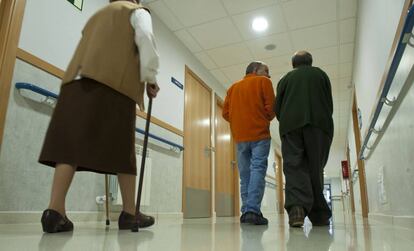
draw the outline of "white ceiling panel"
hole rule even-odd
[[[193,52],[198,52],[202,50],[202,49],[200,46],[189,33],[185,30],[182,30],[175,32],[175,34],[182,42],[185,45]]]
[[[287,69],[291,69],[292,68],[291,63],[291,58],[292,54],[287,54],[287,55],[275,57],[270,58],[262,60],[263,61],[270,67],[272,67],[279,70],[277,70],[277,72],[284,71]]]
[[[275,57],[263,60],[269,67],[270,72],[269,73],[271,76],[273,83],[275,87],[280,79],[282,77],[287,73],[292,70],[291,61],[291,55],[286,55],[279,57]]]
[[[341,91],[339,94],[339,100],[340,102],[344,102],[344,101],[348,102],[351,96],[351,91],[349,90],[345,90],[347,91]]]
[[[229,65],[239,64],[244,62],[253,61],[254,57],[253,56],[246,45],[243,43],[239,43],[241,44],[235,44],[210,50],[207,51],[207,53],[218,66],[222,67],[231,66]]]
[[[350,19],[342,20],[340,23],[340,43],[347,43],[354,42],[355,38],[356,20],[357,19],[354,18]]]
[[[220,69],[215,69],[210,71],[217,80],[227,88],[231,83],[231,82],[224,74]]]
[[[245,72],[246,68],[250,62],[245,62],[247,63],[235,65],[228,67],[226,67],[222,68],[222,71],[225,75],[232,83],[241,79],[245,76]]]
[[[333,46],[337,45],[338,41],[337,36],[337,28],[336,21],[332,23],[326,24],[300,30],[296,30],[291,33],[295,50],[312,49]]]
[[[198,52],[200,53],[195,53],[195,55],[206,68],[210,70],[213,69],[217,68],[217,66],[213,61],[207,54],[206,52]]]
[[[354,17],[356,17],[357,11],[357,0],[339,0],[339,17],[340,19],[344,19]]]
[[[351,76],[347,76],[349,77],[340,78],[339,81],[339,85],[340,91],[352,90],[352,83]]]
[[[278,82],[279,82],[281,78],[289,72],[289,70],[287,70],[284,72],[276,72],[271,70],[273,69],[270,69],[271,80],[275,89],[276,90]]]
[[[347,108],[348,108],[350,103],[349,100],[340,100],[339,103],[341,112],[342,111],[343,111]],[[342,114],[341,115],[342,117]]]
[[[272,34],[285,32],[288,29],[284,20],[282,11],[279,5],[272,5],[271,7],[259,9],[242,14],[233,16],[233,19],[235,23],[245,39],[252,39],[265,36]],[[263,17],[267,19],[269,26],[267,30],[262,32],[257,32],[252,29],[252,20],[257,17]]]
[[[277,3],[277,0],[253,0],[255,1],[249,0],[222,0],[223,3],[226,9],[231,15],[249,11],[253,10],[251,9],[256,9]]]
[[[340,45],[339,56],[339,62],[342,63],[352,62],[353,61],[354,47],[354,43],[350,43],[346,44],[342,44]]]
[[[287,54],[287,55],[276,57],[268,58],[264,60],[263,61],[268,65],[277,68],[281,69],[280,68],[284,69],[288,68],[292,68],[292,62],[291,64],[292,55],[294,54]]]
[[[338,47],[334,46],[335,47],[330,47],[319,49],[312,50],[308,51],[312,54],[313,58],[314,66],[330,65],[339,63],[338,62]]]
[[[271,70],[271,76],[284,75],[294,69],[290,66],[288,66],[284,68],[280,67],[278,68],[272,67]]]
[[[277,56],[286,54],[293,53],[293,50],[287,33],[282,33],[284,34],[278,34],[267,37],[261,38],[247,42],[247,45],[253,54],[255,58],[265,58]],[[269,50],[271,51],[265,49],[265,45],[273,44],[277,47],[273,50]]]
[[[175,31],[183,28],[183,26],[177,18],[171,12],[166,6],[163,1],[156,1],[148,4],[150,10],[156,14],[167,26],[170,30]]]
[[[352,75],[352,63],[344,63],[339,65],[339,77],[343,78],[344,77],[351,77]]]
[[[330,65],[320,66],[314,65],[322,69],[328,76],[330,80],[335,79],[339,77],[339,72],[338,65],[336,64],[332,65]],[[334,84],[332,83],[331,83],[332,85]]]
[[[337,19],[337,14],[336,1],[330,0],[293,0],[282,4],[285,15],[289,29],[295,29],[307,27],[317,25],[334,21]]]
[[[234,43],[240,42],[243,40],[240,34],[230,18],[225,18],[190,28],[189,31],[193,36],[201,45],[205,49],[210,49]]]
[[[220,0],[211,0],[207,1],[203,0],[164,0],[164,2],[169,8],[172,13],[179,19],[181,23],[187,27],[203,23],[210,21],[227,16],[227,14]]]

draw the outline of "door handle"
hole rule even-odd
[[[215,148],[210,146],[206,146],[204,150],[204,153],[206,157],[210,157],[211,156],[211,152],[215,152]]]
[[[236,162],[237,161],[233,160],[231,161],[230,162],[232,170],[233,169],[236,167]]]

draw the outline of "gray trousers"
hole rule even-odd
[[[324,197],[323,192],[324,182],[323,173],[324,167],[328,159],[330,147],[332,141],[328,135],[320,129],[310,125],[308,125],[290,132],[282,136],[283,169],[286,181],[285,192],[285,208],[288,212],[292,206],[302,206],[305,210],[307,215],[311,221],[322,221],[331,217],[332,213]]]

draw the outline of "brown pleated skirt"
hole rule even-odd
[[[92,79],[82,78],[62,86],[60,94],[49,125],[39,159],[40,163],[53,167],[59,163],[68,164],[76,166],[78,171],[89,171],[99,173],[112,174],[123,173],[136,175],[135,138],[135,114],[136,104],[132,99]]]

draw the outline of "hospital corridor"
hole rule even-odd
[[[0,251],[38,250],[241,251],[300,251],[305,250],[328,251],[405,251],[414,250],[414,0],[0,0]]]

